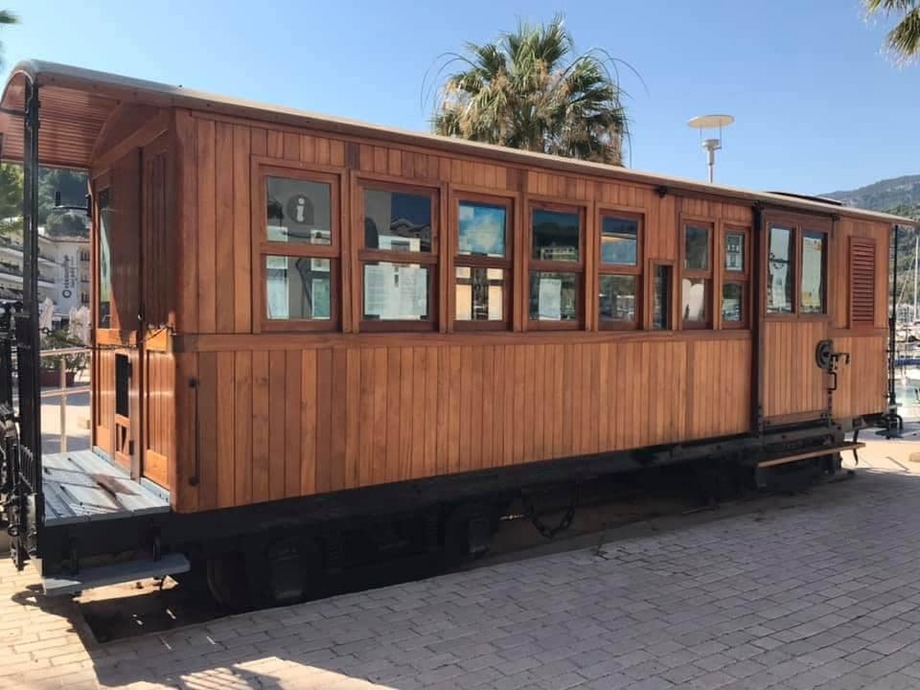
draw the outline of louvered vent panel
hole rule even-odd
[[[875,242],[871,240],[851,238],[850,251],[850,284],[851,326],[874,325],[875,319]]]

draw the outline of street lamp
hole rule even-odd
[[[692,118],[687,124],[692,128],[699,129],[700,133],[702,149],[707,150],[709,182],[713,183],[715,159],[715,151],[721,149],[721,145],[722,129],[734,122],[734,117],[726,114],[711,114]],[[704,130],[717,130],[718,130],[718,136],[714,136],[715,132],[713,131],[711,135],[704,138]]]

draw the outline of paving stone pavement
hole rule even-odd
[[[35,594],[36,577],[28,570],[18,575],[8,563],[0,567],[0,688],[186,688],[196,690],[242,690],[246,688],[383,688],[603,689],[720,688],[724,690],[895,689],[920,688],[920,475],[907,459],[920,443],[873,441],[857,478],[799,495],[697,515],[667,518],[609,533],[605,544],[307,604],[231,617],[166,633],[103,644],[94,643],[69,600],[49,600]]]

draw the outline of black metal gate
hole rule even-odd
[[[2,438],[0,445],[0,477],[7,528],[12,540],[11,551],[16,567],[22,569],[27,558],[40,556],[39,539],[44,514],[41,475],[41,432],[40,345],[38,315],[38,143],[39,113],[38,86],[27,80],[25,90],[23,172],[24,176],[23,221],[23,303],[6,306],[0,314],[0,431]]]

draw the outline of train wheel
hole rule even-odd
[[[235,612],[245,611],[252,608],[253,602],[252,589],[248,575],[247,560],[244,554],[239,551],[232,551],[209,558],[207,565],[207,582],[209,590],[217,603]]]
[[[495,511],[486,505],[475,503],[465,503],[457,506],[449,513],[444,523],[444,533],[442,559],[445,567],[449,568],[456,567],[468,559],[480,557],[489,551],[495,528]]]

